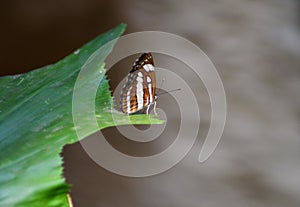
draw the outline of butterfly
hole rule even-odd
[[[149,53],[144,53],[135,61],[124,85],[120,95],[121,95],[120,101],[121,111],[126,114],[143,113],[149,114],[149,110],[153,105],[155,114],[156,102],[157,98],[156,91],[156,86],[155,69],[152,55],[149,51]]]

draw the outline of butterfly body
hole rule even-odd
[[[121,92],[121,111],[126,114],[141,113],[145,112],[148,114],[151,106],[156,106],[156,98],[157,100],[156,91],[156,86],[155,69],[153,59],[151,53],[143,53],[135,62],[129,74]]]

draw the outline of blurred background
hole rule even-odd
[[[193,73],[184,73],[185,79],[189,80],[197,96],[200,107],[202,121],[197,142],[186,158],[173,168],[161,174],[145,178],[132,178],[122,177],[109,172],[94,163],[84,151],[79,143],[64,147],[63,153],[65,164],[65,175],[68,182],[72,184],[71,193],[75,207],[80,206],[139,206],[206,207],[223,206],[280,207],[284,206],[295,207],[300,206],[300,71],[300,31],[299,0],[270,0],[260,1],[218,0],[214,1],[204,0],[173,1],[169,0],[151,1],[129,0],[125,1],[75,0],[56,1],[44,0],[2,0],[0,4],[0,23],[1,27],[0,38],[0,60],[1,75],[15,74],[28,71],[57,61],[72,52],[91,39],[122,22],[127,23],[126,33],[147,30],[156,30],[175,33],[188,39],[200,47],[209,57],[215,65],[223,81],[228,101],[228,114],[224,134],[213,156],[203,164],[197,163],[198,153],[208,128],[210,113],[208,97],[200,80],[193,79]],[[151,154],[151,150],[162,150],[161,144],[153,143],[149,148],[132,143],[120,136],[114,128],[102,130],[107,139],[118,149],[136,155]],[[169,129],[160,139],[168,138],[178,127],[178,118],[169,106],[170,99],[167,95],[159,99],[158,106],[167,110]],[[130,57],[116,65],[125,68],[122,73],[114,73],[112,69],[109,74],[112,88],[116,86],[117,82],[127,74],[135,57]],[[155,55],[158,64],[165,56]],[[96,134],[87,139],[95,139]]]

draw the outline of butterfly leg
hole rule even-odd
[[[153,107],[154,113],[156,116],[158,115],[156,111],[156,100],[154,103],[154,109]]]
[[[158,115],[156,111],[156,100],[153,104],[154,105],[153,110],[155,115],[157,116]],[[152,104],[150,104],[147,106],[146,113],[146,115],[149,115],[149,110]]]
[[[151,105],[149,104],[147,107],[146,111],[146,115],[149,115],[149,110]]]

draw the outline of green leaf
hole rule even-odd
[[[62,176],[62,158],[60,154],[64,145],[75,142],[97,131],[106,127],[124,124],[138,124],[161,123],[158,119],[144,115],[125,116],[112,108],[113,102],[110,94],[108,82],[105,75],[104,60],[111,51],[116,40],[124,31],[126,25],[122,24],[117,27],[96,38],[65,58],[55,64],[44,67],[25,74],[4,77],[0,78],[0,206],[28,206],[32,207],[49,206],[68,206],[67,195],[69,188]]]

